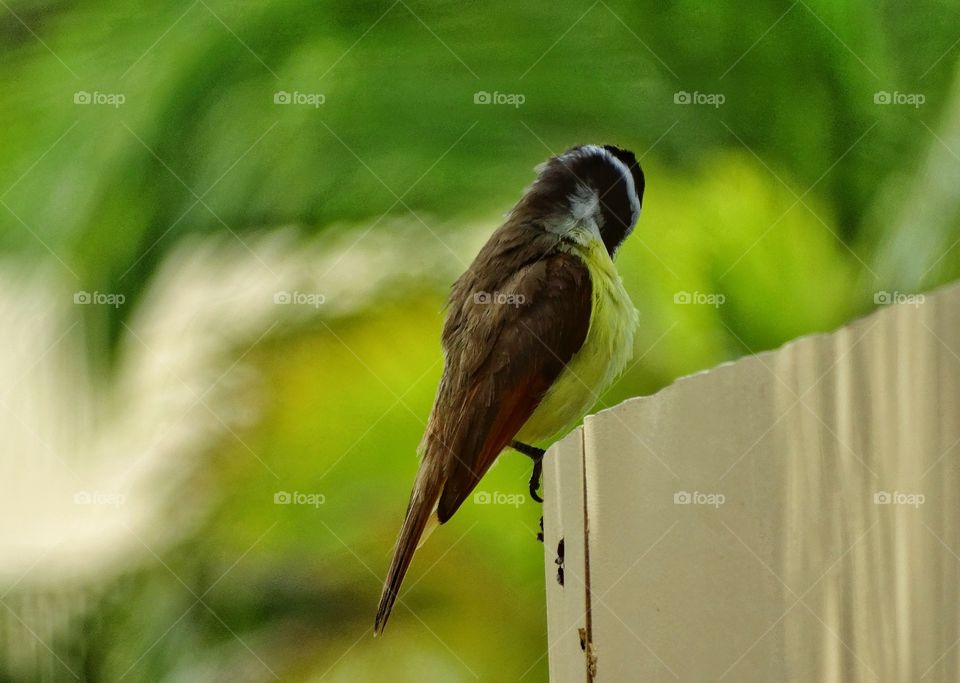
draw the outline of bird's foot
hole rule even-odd
[[[529,482],[529,491],[532,498],[539,503],[543,503],[543,499],[538,495],[538,491],[542,474],[542,458],[534,461],[532,472]]]
[[[542,472],[542,461],[545,453],[544,449],[537,448],[517,441],[515,441],[510,445],[517,451],[529,457],[533,460],[533,468],[529,483],[529,492],[532,498],[542,504],[543,500],[538,493]]]

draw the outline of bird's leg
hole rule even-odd
[[[517,441],[512,441],[511,447],[523,454],[529,457],[533,460],[533,469],[529,483],[529,491],[532,498],[536,501],[542,503],[543,499],[538,495],[537,491],[539,487],[542,471],[542,460],[545,453],[544,449],[537,448]]]

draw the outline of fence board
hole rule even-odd
[[[776,351],[755,355],[681,380],[653,396],[634,399],[594,416],[550,453],[545,515],[551,679],[557,681],[590,679],[585,652],[593,653],[594,680],[770,681],[957,680],[960,675],[960,467],[960,286],[925,296],[919,304],[887,307],[834,333],[801,338]],[[564,537],[567,563],[584,561],[582,579],[561,587],[549,580],[558,534]],[[567,636],[590,623],[587,651]]]

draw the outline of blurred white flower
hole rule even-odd
[[[329,230],[320,238],[305,243],[294,230],[277,230],[256,238],[190,237],[170,251],[123,327],[118,343],[116,368],[109,377],[95,376],[88,365],[81,311],[105,297],[71,290],[65,272],[55,263],[31,270],[0,260],[0,326],[8,332],[0,338],[0,599],[7,637],[0,642],[0,656],[10,663],[37,653],[83,610],[84,602],[120,574],[143,563],[155,563],[170,546],[190,534],[219,493],[199,488],[193,477],[216,441],[256,418],[255,391],[240,391],[255,379],[245,360],[250,350],[281,325],[316,317],[330,318],[357,311],[406,282],[445,288],[459,272],[490,228],[444,233],[442,239],[417,222],[380,225],[372,236],[368,227]],[[278,476],[249,445],[243,451],[259,461],[266,479]]]

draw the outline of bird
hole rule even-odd
[[[529,492],[536,500],[545,448],[572,429],[631,360],[639,317],[613,262],[618,249],[634,228],[640,214],[645,186],[644,174],[633,152],[616,146],[587,144],[573,147],[537,166],[535,179],[451,289],[441,337],[445,365],[419,450],[420,463],[375,616],[374,636],[383,631],[415,551],[431,531],[451,518],[500,454],[510,447],[534,460]]]

